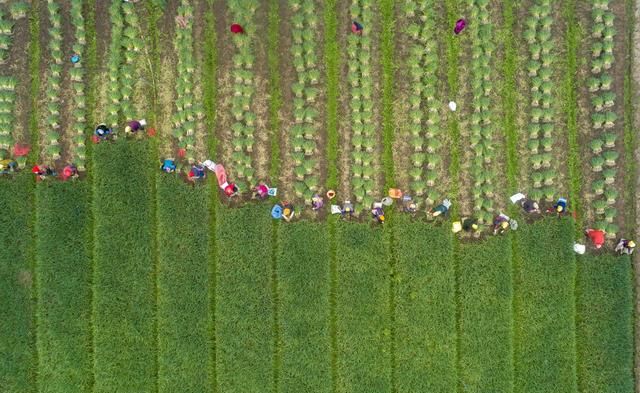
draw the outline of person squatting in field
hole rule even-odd
[[[229,198],[237,195],[238,191],[238,187],[233,183],[228,182],[225,168],[221,164],[217,164],[210,160],[206,160],[202,165],[215,173],[219,186]]]

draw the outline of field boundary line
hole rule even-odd
[[[326,121],[327,143],[326,153],[327,163],[327,174],[326,185],[327,189],[336,189],[337,185],[338,129],[338,117],[339,74],[340,54],[338,49],[337,16],[337,0],[326,0],[323,7],[324,33],[324,57],[327,86],[326,87]],[[332,392],[337,393],[339,376],[338,369],[337,326],[337,285],[338,281],[337,270],[337,245],[336,232],[337,220],[333,217],[328,217],[327,222],[330,259],[329,319],[331,363],[331,378]]]
[[[31,101],[31,109],[29,119],[29,128],[31,144],[31,150],[30,155],[31,161],[36,162],[39,156],[39,121],[38,101],[40,85],[40,69],[41,59],[40,36],[40,22],[39,18],[40,6],[36,1],[31,7],[29,18],[30,37],[29,48],[30,57],[29,62],[31,81],[30,91]],[[30,268],[33,279],[30,294],[32,328],[30,340],[30,344],[32,352],[34,367],[30,370],[33,382],[31,385],[34,392],[39,391],[39,386],[40,382],[39,373],[40,357],[38,351],[37,338],[38,327],[37,304],[37,299],[38,287],[36,275],[37,259],[36,255],[37,235],[35,228],[37,221],[37,198],[35,190],[35,178],[29,184],[30,192],[30,197],[34,211],[31,214],[31,223],[33,235],[29,249]]]
[[[382,0],[380,6],[380,11],[382,23],[381,44],[383,80],[382,105],[383,139],[383,161],[385,185],[385,189],[395,187],[395,171],[393,155],[394,131],[394,112],[393,101],[394,97],[393,86],[395,67],[394,60],[394,35],[395,9],[393,0]],[[389,310],[390,318],[389,322],[390,340],[390,380],[392,393],[397,393],[396,372],[396,273],[397,259],[394,228],[393,211],[389,211],[386,230],[388,238],[389,266]]]
[[[215,24],[214,4],[213,0],[208,0],[208,6],[205,18],[207,36],[204,46],[204,64],[203,71],[204,97],[205,117],[204,121],[209,131],[208,140],[208,152],[213,157],[217,156],[217,139],[215,133],[216,113],[215,106],[217,98],[217,35]],[[217,227],[218,187],[215,181],[210,181],[211,194],[209,210],[210,218],[209,229],[209,288],[208,292],[209,302],[209,346],[209,379],[212,393],[218,392],[217,377],[216,306],[216,288],[218,255],[217,242]]]
[[[86,188],[86,196],[88,205],[87,210],[87,236],[88,240],[87,251],[88,256],[91,262],[91,271],[89,275],[90,297],[90,303],[91,315],[89,319],[89,331],[91,335],[90,360],[92,366],[91,371],[91,380],[90,387],[93,392],[95,385],[95,331],[93,314],[94,300],[94,211],[91,207],[94,199],[93,176],[93,143],[90,141],[93,134],[90,129],[86,132],[87,159],[86,166],[86,181],[88,185]],[[95,112],[96,104],[97,79],[97,35],[95,27],[95,19],[96,15],[95,2],[86,2],[84,10],[86,15],[84,19],[87,38],[86,49],[86,61],[87,65],[86,86],[87,106],[92,109],[87,111],[88,124],[92,125],[96,124],[96,116]]]
[[[278,0],[270,0],[268,6],[268,70],[270,75],[269,80],[269,121],[271,130],[271,158],[269,174],[272,182],[276,181],[280,172],[280,144],[282,133],[280,129],[279,112],[282,105],[282,99],[280,87],[279,52],[280,7]],[[278,393],[280,389],[281,359],[281,334],[279,302],[278,260],[279,242],[279,222],[275,219],[272,223],[271,260],[271,284],[273,307],[272,311],[273,315],[273,392]]]
[[[626,229],[630,238],[636,238],[640,224],[640,207],[636,199],[640,184],[637,179],[639,175],[636,159],[640,158],[640,150],[635,132],[640,124],[639,112],[634,110],[633,104],[637,101],[637,90],[640,76],[634,55],[638,55],[634,47],[634,37],[640,37],[640,31],[637,21],[637,17],[640,12],[640,3],[633,0],[625,0],[627,20],[626,44],[627,48],[627,67],[624,82],[624,118],[625,126],[624,131],[625,153],[625,185],[626,189],[625,196],[626,208],[632,213],[627,216]],[[634,363],[635,391],[640,393],[640,351],[638,351],[640,344],[640,258],[637,253],[631,258],[634,273],[633,298],[635,303],[634,310],[633,338],[635,342],[634,349]]]

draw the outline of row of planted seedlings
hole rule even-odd
[[[134,97],[136,78],[136,68],[143,66],[137,61],[143,61],[141,54],[144,44],[141,36],[140,21],[135,9],[135,3],[113,0],[109,9],[111,25],[111,38],[109,50],[109,58],[107,63],[108,75],[106,118],[106,123],[116,128],[121,120],[120,114],[126,120],[134,119],[136,114],[133,101]]]
[[[303,198],[308,204],[319,188],[318,165],[316,143],[318,135],[318,117],[317,98],[319,94],[318,84],[320,76],[320,72],[318,68],[317,41],[319,17],[315,0],[290,0],[289,5],[293,14],[291,18],[293,43],[291,47],[292,61],[298,80],[292,85],[294,122],[289,131],[292,150],[291,155],[293,161],[295,180],[293,188],[297,198]]]
[[[231,112],[234,122],[231,127],[233,137],[232,142],[234,149],[232,156],[232,166],[238,187],[245,190],[254,183],[255,169],[253,165],[252,155],[255,142],[255,137],[257,116],[252,105],[256,90],[256,77],[254,69],[255,57],[252,45],[256,41],[254,17],[258,6],[258,0],[231,0],[227,3],[233,22],[241,25],[245,29],[245,34],[233,34],[232,39],[236,51],[232,58],[234,79]]]
[[[616,95],[612,90],[612,83],[613,79],[609,72],[615,61],[614,50],[616,31],[614,26],[615,16],[613,12],[609,7],[610,0],[592,0],[592,19],[591,34],[593,41],[591,48],[591,70],[592,76],[588,82],[588,88],[591,93],[592,111],[592,128],[594,137],[589,144],[593,154],[591,161],[592,171],[596,174],[596,178],[592,183],[592,191],[596,196],[592,204],[597,220],[596,227],[606,230],[608,236],[613,237],[620,230],[614,221],[618,213],[615,207],[619,194],[615,185],[617,177],[617,161],[620,155],[616,149],[617,134],[614,129],[617,119],[617,115],[614,110]]]
[[[71,119],[73,123],[68,125],[68,130],[71,134],[71,154],[73,158],[73,162],[79,171],[84,171],[86,168],[86,160],[85,131],[87,127],[87,112],[84,80],[86,71],[82,60],[85,53],[86,39],[86,34],[83,13],[83,0],[72,0],[70,11],[72,24],[74,27],[74,43],[72,48],[75,55],[79,56],[80,61],[74,64],[70,71],[70,78],[74,95],[74,108]]]
[[[472,96],[471,107],[473,111],[470,115],[469,140],[470,151],[469,164],[469,171],[473,179],[472,189],[474,214],[481,223],[490,222],[495,211],[494,199],[497,183],[499,176],[493,165],[496,157],[495,142],[495,126],[493,122],[492,100],[491,95],[494,89],[492,78],[492,66],[491,61],[495,54],[495,46],[493,42],[493,30],[488,0],[469,0],[470,20],[474,21],[474,25],[469,30],[471,45],[471,80]]]
[[[558,177],[557,168],[552,168],[555,124],[554,113],[555,97],[553,91],[553,74],[552,65],[557,59],[554,51],[555,45],[552,34],[553,16],[553,0],[538,0],[529,10],[529,16],[525,22],[526,28],[523,34],[528,46],[530,58],[527,67],[531,91],[530,96],[531,112],[528,128],[528,136],[527,147],[531,167],[530,178],[532,187],[529,191],[529,197],[535,200],[540,200],[544,198],[548,201],[552,201],[557,193],[557,189],[554,183]]]
[[[173,118],[173,135],[178,145],[178,156],[185,159],[188,164],[194,164],[196,160],[196,137],[197,121],[201,121],[204,117],[204,111],[203,104],[195,101],[195,81],[196,61],[194,57],[194,49],[193,28],[194,8],[188,0],[182,0],[177,11],[175,50],[178,55],[176,88],[175,112]]]
[[[350,102],[351,116],[351,149],[352,167],[351,188],[356,202],[367,208],[374,202],[375,181],[376,173],[374,152],[377,145],[377,128],[375,124],[374,113],[372,65],[372,40],[370,34],[374,19],[373,0],[353,0],[350,9],[351,18],[359,22],[365,27],[361,35],[353,34],[349,36],[347,41],[348,69],[347,79],[351,88],[351,98]]]
[[[0,65],[6,62],[9,54],[9,50],[12,42],[13,29],[15,20],[25,18],[29,8],[29,5],[25,2],[17,2],[10,5],[9,10],[11,19],[4,9],[0,7]]]
[[[47,6],[50,24],[49,27],[49,39],[48,48],[49,59],[50,63],[47,72],[46,95],[46,111],[43,111],[44,121],[44,130],[46,134],[43,140],[43,147],[41,157],[45,164],[52,165],[61,158],[62,149],[61,142],[62,123],[61,116],[62,111],[60,93],[62,86],[62,76],[64,68],[63,62],[66,56],[63,50],[63,39],[61,7],[58,3],[52,0],[47,0]]]
[[[14,115],[16,96],[15,88],[17,83],[16,79],[10,76],[0,76],[0,161],[9,158],[11,149],[14,143],[14,139],[12,134],[15,123],[15,115]],[[0,8],[0,64],[4,63],[7,59],[9,50],[12,40],[13,22],[8,19],[4,11]]]
[[[418,207],[424,199],[427,204],[435,204],[442,196],[437,187],[437,182],[442,170],[441,142],[445,130],[441,128],[440,112],[442,107],[442,103],[437,96],[439,83],[438,76],[439,57],[437,40],[435,35],[437,26],[433,10],[436,6],[437,1],[422,1],[408,0],[403,4],[403,9],[406,20],[411,22],[406,28],[405,32],[411,42],[407,60],[407,66],[410,80],[409,111],[409,140],[412,151],[410,159],[411,165],[409,172],[411,182],[409,186],[414,195]]]

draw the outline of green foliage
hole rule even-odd
[[[573,239],[573,221],[566,219],[549,218],[531,225],[522,225],[516,233],[516,263],[514,273],[514,301],[517,305],[515,319],[518,323],[515,346],[515,391],[522,392],[576,391],[575,324],[575,297],[573,287],[576,275],[575,255],[572,249]]]
[[[422,222],[411,222],[408,216],[398,216],[394,224],[395,248],[397,256],[396,268],[393,278],[396,282],[396,371],[399,376],[396,381],[398,391],[409,392],[448,391],[456,386],[456,325],[455,266],[451,233],[446,226],[438,227]]]
[[[13,179],[0,179],[0,217],[0,237],[3,241],[0,250],[0,296],[3,300],[0,304],[0,355],[4,359],[0,364],[0,381],[2,381],[2,390],[9,393],[35,392],[35,375],[36,371],[34,338],[35,332],[33,313],[32,293],[35,279],[31,266],[34,255],[34,234],[32,224],[34,206],[32,197],[33,185],[31,175],[24,173]]]
[[[158,349],[158,388],[160,392],[172,392],[176,391],[195,392],[208,390],[209,382],[208,368],[202,366],[208,363],[210,336],[208,326],[210,318],[208,293],[209,285],[209,238],[205,235],[209,230],[209,213],[208,204],[212,202],[207,188],[195,188],[185,184],[182,178],[161,174],[157,176],[158,220]]]
[[[581,391],[590,392],[634,392],[634,382],[633,323],[634,318],[633,271],[629,257],[619,258],[608,255],[599,256],[587,255],[578,257],[577,295],[576,308],[578,313],[576,334],[579,354],[578,375]]]
[[[390,390],[390,348],[391,338],[389,308],[389,287],[388,240],[381,229],[372,230],[367,224],[338,222],[336,230],[337,282],[336,294],[337,338],[338,386],[348,386],[351,392],[381,392]]]
[[[85,391],[90,390],[93,382],[93,364],[90,352],[86,349],[92,346],[91,320],[92,316],[91,296],[92,266],[90,255],[90,223],[89,188],[87,183],[56,183],[39,183],[36,190],[37,206],[36,214],[37,252],[36,268],[37,272],[38,364],[38,374],[50,392],[67,392],[70,386]]]
[[[218,253],[216,293],[216,351],[218,387],[220,391],[233,392],[261,391],[273,386],[272,358],[274,351],[273,326],[273,301],[271,287],[271,277],[272,251],[271,244],[273,227],[268,211],[258,205],[252,205],[237,209],[216,208],[216,238]],[[242,234],[242,241],[238,241],[238,234]]]
[[[98,144],[94,150],[94,182],[93,195],[100,196],[92,200],[94,219],[94,277],[93,285],[95,390],[100,392],[115,391],[134,391],[143,393],[155,391],[156,377],[156,337],[154,333],[155,309],[155,274],[153,250],[155,245],[154,236],[151,177],[156,163],[150,158],[151,149],[147,142],[130,143],[120,141],[113,144]]]
[[[513,293],[512,280],[512,251],[511,242],[502,238],[492,238],[481,244],[466,244],[459,247],[458,261],[459,271],[458,288],[460,309],[459,326],[460,335],[459,340],[461,380],[468,391],[478,392],[499,391],[510,391],[513,385],[513,364],[511,356],[512,350],[513,318],[511,305]]]
[[[330,312],[329,295],[330,289],[329,250],[328,230],[326,224],[316,223],[299,222],[279,226],[277,264],[279,315],[281,338],[280,352],[282,359],[279,387],[281,392],[298,393],[302,385],[311,391],[322,393],[331,393],[330,345],[329,316]]]

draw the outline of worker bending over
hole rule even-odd
[[[444,199],[442,203],[429,210],[428,214],[432,217],[437,217],[441,215],[446,216],[452,204],[450,200],[448,199]]]
[[[595,229],[586,229],[585,234],[590,240],[592,242],[596,249],[600,249],[604,243],[605,241],[605,233],[603,230]]]
[[[635,242],[632,240],[624,239],[620,239],[615,248],[615,251],[622,255],[626,254],[628,255],[632,255],[635,248]]]

